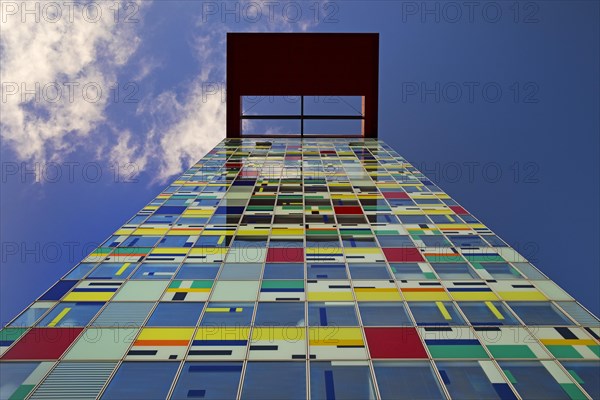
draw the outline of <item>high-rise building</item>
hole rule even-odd
[[[332,399],[571,399],[600,398],[600,331],[599,320],[385,143],[377,138],[377,35],[285,35],[239,34],[229,36],[229,92],[228,137],[178,178],[0,332],[0,398],[5,399]],[[244,115],[242,97],[252,95],[286,96],[290,94],[361,96],[364,105],[358,117],[307,113],[302,97],[299,114]],[[300,123],[298,134],[244,135],[243,119],[278,119]],[[358,135],[310,134],[305,124],[326,119],[360,124]],[[352,64],[343,71],[335,71],[345,62]],[[354,74],[356,85],[347,79]]]

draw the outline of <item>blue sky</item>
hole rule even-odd
[[[259,2],[211,2],[174,0],[122,3],[80,3],[73,10],[40,8],[37,16],[25,13],[19,2],[2,2],[1,76],[2,80],[2,188],[0,195],[2,257],[0,271],[0,323],[5,324],[152,198],[174,177],[205,154],[224,135],[226,31],[380,32],[380,137],[596,314],[600,313],[599,191],[599,2],[586,1],[504,2],[420,2],[403,1]]]

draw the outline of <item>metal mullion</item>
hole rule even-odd
[[[265,259],[262,263],[262,267],[256,298],[249,328],[248,338],[248,342],[246,350],[246,355],[242,363],[242,370],[240,375],[240,379],[238,383],[237,395],[236,399],[241,399],[243,387],[245,380],[245,376],[247,369],[247,365],[249,361],[249,355],[255,318],[258,308],[260,294],[260,290],[262,283],[266,261],[266,253],[265,255]],[[266,250],[268,251],[275,214],[275,209],[277,206],[277,202],[279,191],[275,192],[275,201],[273,207],[273,213],[269,230],[269,234],[267,238],[267,245]],[[280,184],[282,171],[279,171],[278,188]],[[250,200],[252,196],[250,196],[247,203],[247,207]],[[268,152],[264,159],[268,159]],[[282,167],[284,161],[282,159]],[[285,154],[283,158],[285,160]],[[262,172],[262,166],[261,168],[261,174]],[[257,187],[255,182],[255,188]]]

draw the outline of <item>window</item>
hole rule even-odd
[[[214,265],[212,264],[206,264],[200,263],[196,264],[192,263],[184,263],[176,275],[176,279],[215,279],[219,270],[219,264]]]
[[[93,322],[93,326],[131,327],[141,326],[146,319],[148,314],[154,305],[154,303],[146,302],[110,302]]]
[[[455,236],[449,236],[450,241],[456,246],[463,248],[478,247],[488,247],[486,243],[477,235],[457,235]]]
[[[326,303],[310,302],[308,305],[308,320],[310,326],[358,326],[358,320],[356,316],[354,304],[353,302],[330,302]]]
[[[323,361],[323,362],[310,362],[310,377],[311,399],[362,399],[366,400],[371,399],[376,399],[376,392],[372,380],[369,366],[367,362],[357,362],[347,363]]]
[[[600,376],[600,364],[597,362],[567,361],[566,361],[561,363],[569,373],[584,389],[591,397],[595,399],[600,398],[600,379],[597,378]]]
[[[304,326],[305,317],[304,302],[280,302],[278,303],[263,302],[259,303],[254,324],[256,326]]]
[[[22,327],[33,326],[38,319],[49,309],[55,304],[52,302],[35,302],[25,311],[14,320],[9,326],[16,327]]]
[[[177,269],[179,264],[171,264],[149,263],[142,263],[138,269],[135,272],[131,278],[133,280],[170,280]]]
[[[471,324],[475,326],[488,325],[492,326],[499,325],[518,325],[520,324],[504,304],[500,302],[488,302],[483,303],[479,302],[460,302],[459,306]]]
[[[585,398],[580,390],[572,384],[567,374],[562,371],[553,361],[500,361],[499,364],[504,373],[510,380],[513,385],[519,393],[525,399],[562,399]],[[569,388],[568,392],[564,389]]]
[[[526,325],[573,325],[573,323],[556,307],[550,302],[509,302],[508,304],[521,320],[523,320]]]
[[[254,303],[226,303],[210,302],[206,307],[206,309],[201,321],[200,326],[249,326],[251,321],[254,307]]]
[[[132,263],[101,263],[89,274],[88,279],[111,279],[124,280],[128,278],[136,267],[136,264]]]
[[[529,279],[534,280],[546,280],[547,278],[536,268],[531,264],[529,263],[513,263],[514,266],[524,275]]]
[[[251,361],[248,362],[242,389],[241,399],[256,400],[279,400],[283,399],[298,400],[306,400],[306,364],[303,362],[267,362]]]
[[[441,399],[445,398],[440,385],[429,362],[427,361],[374,361],[373,364],[377,382],[382,400],[398,400],[402,399],[419,400]]]
[[[495,279],[501,280],[512,279],[523,279],[523,277],[517,270],[507,263],[481,263],[480,265]]]
[[[428,264],[422,263],[423,264],[413,263],[391,263],[390,266],[397,280],[415,280],[432,279],[436,279],[435,274],[431,271],[424,270],[425,267],[429,268]]]
[[[162,302],[157,305],[146,325],[151,327],[166,326],[178,326],[182,327],[191,326],[195,326],[200,316],[204,303],[182,302]]]
[[[95,264],[93,263],[81,263],[68,274],[65,278],[65,279],[70,280],[78,280],[84,278],[89,271],[93,268]]]
[[[42,320],[39,324],[39,326],[52,327],[67,327],[84,326],[88,324],[89,322],[101,308],[104,303],[94,302],[63,302],[57,304]]]
[[[405,307],[403,303],[397,302],[359,302],[359,309],[363,326],[407,326],[412,324]]]
[[[362,279],[367,280],[389,280],[391,277],[389,273],[385,264],[351,264],[349,267],[351,278],[355,280],[360,280]]]
[[[225,263],[219,276],[219,280],[259,280],[262,270],[262,264],[240,263]]]
[[[481,279],[470,266],[466,263],[435,263],[431,264],[433,268],[440,278],[444,280],[477,279]]]
[[[304,279],[304,264],[298,263],[266,263],[264,272],[263,279]]]
[[[186,362],[179,376],[171,399],[176,400],[199,398],[210,400],[232,399],[236,398],[240,378],[242,370],[242,362]]]
[[[436,248],[447,247],[451,247],[451,243],[447,241],[445,237],[442,235],[421,235],[417,238],[427,247],[432,247]]]
[[[118,400],[127,399],[135,399],[144,400],[158,398],[166,398],[174,377],[179,367],[179,363],[175,362],[123,362],[110,382],[106,390],[101,398]]]
[[[123,241],[119,247],[153,247],[159,240],[161,236],[130,236],[124,241]]]
[[[466,323],[459,314],[452,302],[411,302],[409,306],[417,325],[421,326],[428,325],[462,325]]]
[[[415,247],[415,243],[411,240],[409,236],[405,236],[399,235],[400,236],[390,235],[378,235],[377,238],[381,247]]]
[[[436,364],[443,381],[452,398],[461,399],[501,399],[516,398],[506,383],[501,383],[494,366],[490,361],[438,361]],[[487,366],[485,370],[481,367],[483,365]],[[489,376],[490,372],[494,375]]]
[[[307,275],[308,279],[347,279],[346,266],[343,264],[335,264],[317,263],[315,264],[308,264],[307,269]]]

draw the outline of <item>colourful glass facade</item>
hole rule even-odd
[[[428,399],[448,397],[458,399],[571,399],[600,398],[600,321],[382,141],[349,139],[226,139],[182,175],[0,332],[0,398],[63,399]]]

